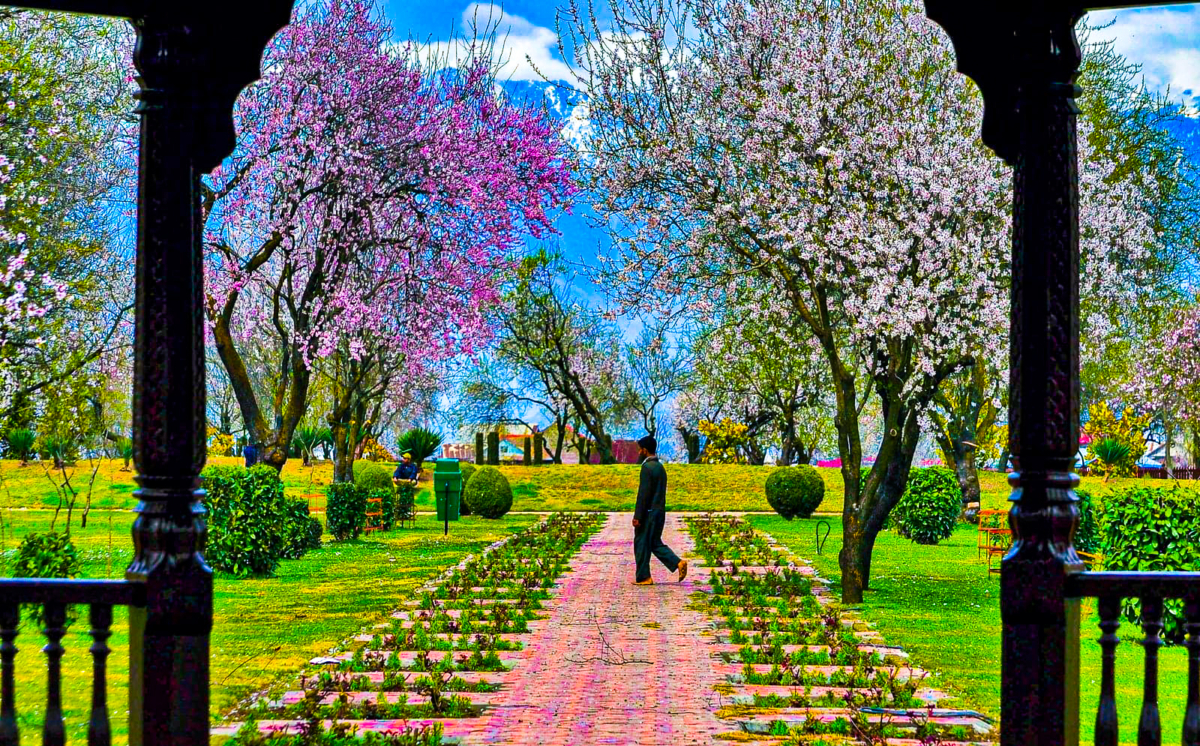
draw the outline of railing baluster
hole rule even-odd
[[[0,665],[2,680],[0,687],[0,746],[19,746],[19,731],[16,720],[15,701],[15,681],[14,660],[18,649],[15,645],[15,639],[18,634],[19,618],[19,603],[5,603],[0,605]]]
[[[48,641],[43,650],[47,658],[47,708],[43,730],[43,746],[65,746],[65,729],[62,711],[61,686],[61,661],[64,651],[61,641],[66,631],[66,605],[61,603],[44,603],[45,625],[44,633]]]
[[[1116,649],[1121,639],[1117,634],[1120,624],[1121,598],[1113,596],[1104,596],[1099,599],[1098,608],[1100,620],[1099,626],[1102,632],[1099,642],[1102,652],[1102,673],[1100,701],[1096,719],[1094,743],[1098,746],[1117,746],[1119,742],[1118,716],[1115,698],[1115,669]]]
[[[1181,742],[1183,746],[1200,746],[1200,593],[1193,592],[1185,601],[1185,606],[1188,658],[1188,685],[1187,702]]]
[[[111,634],[111,627],[113,616],[112,606],[107,604],[91,604],[89,618],[91,627],[90,634],[93,640],[90,650],[93,657],[93,685],[92,708],[88,733],[88,746],[111,746],[111,733],[106,694],[106,661],[110,651],[107,641]]]
[[[1161,727],[1158,703],[1158,653],[1162,643],[1160,635],[1163,625],[1163,599],[1150,596],[1142,598],[1142,622],[1145,638],[1142,643],[1145,653],[1144,698],[1139,723],[1138,746],[1161,746]]]

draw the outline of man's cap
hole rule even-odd
[[[656,453],[657,445],[657,440],[652,436],[647,435],[637,441],[638,446],[645,449],[651,453]]]

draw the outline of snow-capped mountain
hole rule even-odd
[[[564,134],[568,141],[579,148],[586,138],[588,128],[586,95],[564,81],[524,81],[511,80],[498,83],[502,90],[515,101],[526,103],[535,106],[543,106],[552,118],[562,123]]]

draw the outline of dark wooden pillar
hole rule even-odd
[[[209,703],[209,636],[212,624],[212,574],[202,558],[205,528],[198,474],[205,464],[205,361],[203,345],[201,228],[198,209],[198,178],[193,155],[198,134],[194,125],[197,100],[194,39],[181,21],[151,18],[140,20],[134,61],[139,74],[141,115],[136,277],[135,375],[133,393],[133,439],[139,502],[133,532],[135,555],[126,577],[145,583],[146,606],[130,611],[130,740],[132,744],[208,744],[208,731],[196,724],[207,723]]]
[[[1018,128],[1019,138],[1014,167],[1009,429],[1015,471],[1008,478],[1013,488],[1010,517],[1014,546],[1001,565],[1001,607],[1003,622],[1001,728],[1003,744],[1028,746],[1061,746],[1078,744],[1079,630],[1078,601],[1066,598],[1066,576],[1084,569],[1071,541],[1078,521],[1074,461],[1079,437],[1079,277],[1078,186],[1075,95],[1080,52],[1073,28],[1083,12],[1047,4],[1032,4],[1015,25]]]
[[[1073,30],[1085,7],[1071,0],[984,0],[976,4],[949,0],[925,0],[927,15],[945,28],[954,44],[959,70],[976,81],[984,97],[983,141],[1014,168],[1013,205],[1009,432],[1015,472],[1010,476],[1014,546],[1001,564],[1001,610],[1003,619],[1001,737],[1004,746],[1061,746],[1078,744],[1078,601],[1066,597],[1067,577],[1084,569],[1072,544],[1078,517],[1074,464],[1079,432],[1079,266],[1076,77],[1082,56]]]

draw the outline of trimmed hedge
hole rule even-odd
[[[812,465],[800,465],[790,467],[782,467],[773,471],[766,480],[765,487],[767,501],[778,514],[787,520],[791,520],[796,517],[809,518],[824,499],[825,489],[824,481]]]
[[[462,477],[462,485],[463,493],[460,499],[460,516],[467,516],[472,514],[468,505],[465,498],[465,489],[471,477],[478,469],[475,465],[468,462],[459,462],[460,470]]]
[[[207,510],[208,536],[204,557],[214,569],[240,577],[260,577],[273,575],[281,558],[285,557],[285,546],[295,531],[292,520],[298,520],[298,511],[293,511],[285,500],[283,486],[277,471],[268,465],[257,465],[248,469],[236,466],[215,466],[206,468],[201,474],[206,494],[204,501]]]
[[[1105,498],[1100,525],[1101,544],[1104,557],[1104,569],[1111,571],[1200,571],[1200,491],[1179,486],[1153,487],[1140,485],[1117,490]],[[1163,638],[1171,645],[1184,642],[1182,602],[1178,600],[1167,600],[1165,606]],[[1130,599],[1123,602],[1123,609],[1127,620],[1140,623],[1140,601]]]
[[[899,534],[919,544],[932,545],[951,536],[962,510],[961,490],[956,477],[952,471],[944,466],[911,469],[905,492],[889,517]]]
[[[282,527],[283,541],[281,555],[282,559],[298,559],[311,549],[320,548],[323,530],[320,521],[310,516],[307,502],[288,498],[283,501],[283,523]]]
[[[1095,506],[1091,494],[1084,490],[1075,490],[1078,497],[1079,522],[1074,539],[1074,544],[1077,550],[1089,553],[1096,553],[1100,551],[1100,538]]]
[[[328,532],[337,541],[356,539],[365,528],[367,491],[355,483],[332,483],[326,489],[327,500],[326,513]]]
[[[506,477],[496,467],[481,467],[473,474],[463,490],[463,500],[468,506],[471,513],[490,519],[500,518],[511,509],[513,501],[512,489]]]

